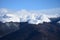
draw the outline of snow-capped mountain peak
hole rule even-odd
[[[2,23],[8,22],[12,22],[10,21],[15,22],[20,22],[20,20],[18,16],[14,14],[6,14],[0,17],[1,20],[0,21],[4,22]]]
[[[51,17],[50,15],[42,14],[38,14],[40,15],[36,14],[32,13],[34,14],[29,14],[25,13],[27,14],[19,15],[20,16],[13,14],[6,14],[2,16],[0,16],[0,21],[4,22],[2,23],[8,22],[12,22],[10,21],[15,22],[27,22],[31,24],[37,24],[45,22],[51,22],[50,18],[54,17],[53,16]],[[57,17],[57,16],[56,15],[56,17]]]

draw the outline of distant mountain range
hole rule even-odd
[[[17,22],[8,22],[4,23],[0,22],[0,40],[60,40],[60,23],[55,23],[47,22],[43,22],[43,24],[37,24],[39,25],[34,24],[30,24],[27,22],[19,22],[21,23]]]
[[[51,21],[55,22],[60,21],[60,16],[54,16],[42,14],[36,15],[38,14],[31,14],[27,15],[29,14],[23,15],[18,16],[14,14],[4,14],[2,17],[0,14],[0,21],[4,23],[7,22],[12,22],[10,21],[15,22],[27,22],[31,24],[37,24],[45,22],[53,22]]]

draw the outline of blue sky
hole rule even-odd
[[[60,0],[0,0],[0,8],[5,8],[17,10],[25,9],[30,10],[36,10],[47,9],[56,8],[60,8]]]

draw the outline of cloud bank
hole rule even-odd
[[[43,10],[28,10],[24,9],[17,11],[13,11],[5,8],[1,8],[0,11],[0,21],[5,22],[11,22],[9,21],[18,22],[27,22],[31,24],[37,24],[45,22],[50,22],[52,21],[48,18],[55,18],[60,16],[59,13],[60,15],[60,8],[49,9]]]

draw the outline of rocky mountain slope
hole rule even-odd
[[[27,22],[20,22],[22,23],[14,22],[8,22],[4,23],[0,22],[0,40],[60,40],[60,24],[59,23],[55,23],[47,22],[49,23],[45,22],[42,24],[34,25],[36,24],[30,24]]]

